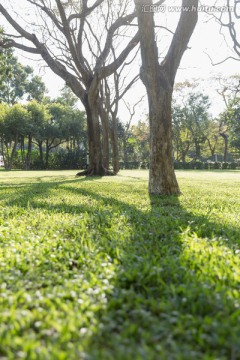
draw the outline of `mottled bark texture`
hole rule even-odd
[[[168,51],[162,63],[159,63],[158,56],[158,48],[155,39],[155,31],[154,14],[152,11],[146,12],[142,10],[146,9],[150,9],[153,4],[153,0],[135,0],[140,35],[141,53],[142,58],[141,77],[147,91],[149,107],[150,135],[150,158],[149,191],[150,194],[162,195],[181,194],[174,171],[173,160],[172,135],[172,122],[171,109],[172,95],[175,77],[178,68],[183,54],[187,47],[189,40],[197,22],[197,11],[191,11],[197,8],[198,0],[182,0],[182,10],[177,28],[174,35]],[[165,1],[159,1],[159,5]],[[185,11],[188,6],[189,11]]]

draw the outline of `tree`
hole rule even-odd
[[[31,163],[32,147],[34,139],[38,139],[41,143],[43,131],[44,127],[45,129],[45,125],[50,119],[50,114],[48,110],[46,105],[38,103],[36,100],[31,100],[26,106],[26,108],[29,114],[29,120],[27,126],[27,131],[26,135],[28,140],[27,151],[26,157],[25,160],[25,169],[30,169]],[[41,145],[40,147],[40,156],[43,167],[43,151]]]
[[[112,149],[112,160],[113,170],[115,174],[119,172],[119,153],[118,130],[118,114],[119,104],[122,99],[123,101],[127,93],[139,79],[139,74],[127,81],[126,78],[128,76],[123,76],[125,68],[129,66],[135,59],[138,52],[138,49],[136,53],[133,57],[130,62],[123,64],[119,71],[115,71],[112,77],[112,85],[108,79],[104,79],[101,84],[100,91],[99,111],[102,123],[103,133],[103,140],[104,160],[108,165],[109,159],[109,137]],[[114,48],[113,50],[114,58],[116,59]],[[128,125],[130,126],[131,119]],[[136,105],[140,102],[139,100]]]
[[[5,49],[2,53],[0,59],[1,70],[0,71],[0,102],[4,102],[12,105],[17,103],[17,102],[25,97],[28,100],[35,99],[38,101],[42,100],[46,91],[46,87],[41,78],[41,77],[33,75],[33,69],[29,66],[24,66],[19,62],[17,57],[13,53],[12,49]]]
[[[174,171],[173,162],[172,131],[171,105],[174,82],[177,70],[184,52],[185,51],[198,19],[197,11],[191,10],[198,7],[198,0],[182,0],[182,10],[179,21],[167,53],[163,61],[159,64],[158,55],[158,49],[155,37],[155,25],[153,11],[143,12],[143,5],[153,9],[153,0],[135,0],[140,37],[142,63],[141,72],[141,78],[146,88],[148,97],[149,109],[150,135],[150,163],[149,186],[149,193],[158,195],[169,194],[179,194],[180,192]],[[159,5],[165,1],[159,1]]]
[[[188,99],[184,110],[186,118],[188,129],[190,130],[195,149],[195,160],[201,160],[201,146],[206,142],[207,138],[207,134],[210,122],[208,111],[210,105],[208,96],[204,96],[204,95],[200,93],[198,94],[194,94],[190,95]]]
[[[135,145],[134,149],[135,157],[136,161],[141,162],[149,162],[149,122],[147,121],[143,121],[139,120],[137,124],[133,125],[132,126],[130,130],[132,134],[132,136],[135,140]]]
[[[1,126],[2,149],[5,168],[10,171],[12,168],[14,157],[16,153],[17,146],[20,140],[20,138],[25,136],[26,132],[26,125],[28,121],[28,112],[21,104],[16,104],[10,107],[5,107],[4,115],[2,119]]]
[[[237,97],[228,103],[228,107],[224,113],[222,115],[224,118],[228,126],[228,138],[231,146],[237,150],[238,154],[240,154],[240,98]]]
[[[225,106],[225,110],[220,114],[219,119],[219,133],[222,138],[224,142],[224,162],[227,162],[228,155],[229,141],[229,127],[230,123],[229,120],[229,116],[232,112],[231,108],[233,103],[236,104],[240,89],[240,78],[238,74],[237,75],[233,75],[228,78],[221,76],[215,79],[218,83],[216,91],[221,97],[223,101]]]
[[[82,102],[86,110],[88,129],[88,141],[90,165],[86,174],[97,175],[104,175],[108,171],[103,167],[98,106],[99,94],[99,85],[101,81],[115,72],[123,63],[130,52],[139,43],[139,31],[135,32],[128,43],[120,47],[116,59],[112,60],[112,54],[111,50],[114,46],[115,39],[119,40],[123,28],[128,26],[136,16],[136,12],[127,13],[127,9],[131,8],[129,0],[125,0],[116,4],[113,12],[109,1],[97,0],[89,5],[87,0],[78,2],[55,0],[48,4],[43,0],[28,0],[29,4],[41,14],[38,19],[40,23],[30,29],[16,21],[7,9],[0,3],[0,11],[8,22],[26,42],[19,43],[12,35],[8,40],[1,42],[2,47],[15,47],[31,53],[40,55],[54,73],[60,76]],[[89,55],[93,50],[96,56],[89,59]],[[109,13],[107,18],[101,14]],[[100,34],[98,38],[95,34]]]
[[[186,157],[188,153],[190,146],[192,142],[191,135],[191,133],[187,125],[187,120],[185,114],[186,116],[184,109],[182,108],[178,105],[174,105],[173,108],[172,115],[173,131],[174,147],[174,151],[177,155],[173,157],[178,161],[186,162]]]
[[[59,96],[52,102],[60,103],[64,105],[66,105],[72,108],[75,108],[79,99],[77,98],[69,87],[65,85],[61,90],[60,92],[60,96]]]

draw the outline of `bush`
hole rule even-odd
[[[210,169],[221,169],[221,163],[219,162],[214,162],[210,163]]]
[[[224,170],[229,168],[229,164],[227,162],[223,162],[222,165],[222,169]]]
[[[237,163],[235,162],[231,162],[230,164],[229,162],[229,167],[231,170],[235,170],[237,167]]]
[[[201,161],[197,161],[193,163],[194,169],[199,169],[197,170],[203,169],[203,163]]]

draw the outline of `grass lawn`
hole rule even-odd
[[[149,198],[147,190],[147,171],[121,171],[117,177],[97,178],[74,178],[76,171],[5,172],[0,170],[0,360],[28,359],[33,360],[186,360],[240,360],[240,171],[177,171],[178,180],[183,194],[178,198],[174,197]]]

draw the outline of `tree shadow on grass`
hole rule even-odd
[[[236,245],[227,241],[227,237],[239,240],[239,229],[229,226],[223,228],[221,224],[211,221],[205,216],[197,216],[185,210],[177,197],[151,197],[149,201],[151,205],[149,209],[142,209],[136,204],[129,204],[124,197],[121,199],[95,191],[90,187],[82,186],[84,179],[76,181],[71,180],[45,183],[39,188],[38,184],[29,185],[20,195],[18,206],[27,207],[30,202],[32,208],[43,209],[49,212],[56,211],[60,213],[77,214],[86,213],[94,215],[88,222],[89,235],[96,244],[99,254],[105,253],[114,268],[114,274],[106,291],[106,304],[95,311],[94,319],[95,325],[76,339],[76,333],[71,340],[71,329],[69,328],[69,338],[78,348],[78,341],[85,341],[85,354],[81,353],[80,357],[88,359],[167,359],[226,359],[236,360],[240,358],[239,295],[239,283],[233,269],[235,256],[232,250]],[[41,200],[41,196],[51,196],[51,191],[59,188],[66,194],[74,194],[79,202],[72,205],[66,201],[52,205]],[[85,197],[94,201],[91,207],[83,201]],[[7,203],[10,207],[16,204],[15,200],[8,199]],[[76,241],[82,242],[80,232],[76,237]],[[60,259],[57,268],[61,275],[61,264]],[[101,285],[108,279],[98,278]],[[85,272],[92,272],[92,268],[85,268]],[[75,274],[78,266],[72,266]],[[126,184],[125,191],[131,193]],[[71,278],[71,267],[67,275]],[[121,225],[123,233],[125,237],[121,237]]]
[[[236,280],[231,268],[228,268],[228,255],[223,256],[227,251],[221,249],[230,245],[221,237],[239,233],[239,230],[230,227],[223,230],[221,225],[212,223],[204,216],[197,217],[183,209],[176,197],[159,198],[151,197],[151,211],[146,213],[130,206],[128,210],[132,229],[131,235],[120,251],[119,264],[116,268],[116,274],[113,291],[109,294],[107,308],[98,314],[99,318],[98,332],[94,333],[88,350],[90,355],[95,359],[240,359],[240,352],[239,299],[236,295],[240,287]],[[114,250],[108,253],[113,258]],[[126,203],[122,206],[126,210]],[[113,205],[119,205],[118,201]]]

